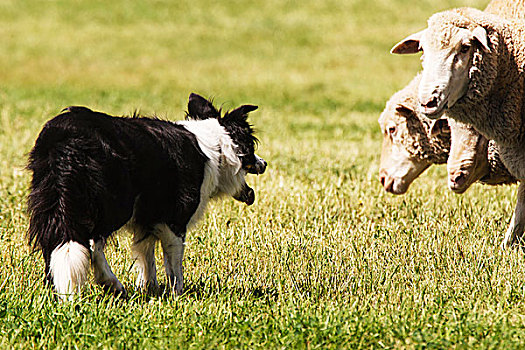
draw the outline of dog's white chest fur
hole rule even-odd
[[[233,163],[234,171],[239,172],[241,165],[240,161],[234,150],[235,147],[231,138],[216,119],[194,120],[177,122],[182,125],[189,131],[194,134],[201,150],[208,159],[205,165],[203,182],[201,186],[199,206],[191,218],[187,226],[188,229],[198,222],[202,216],[210,199],[221,192],[230,193],[235,193],[239,188],[241,183],[228,186],[234,188],[221,188],[221,178],[222,172],[229,170]]]

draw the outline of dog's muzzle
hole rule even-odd
[[[248,205],[252,205],[254,203],[255,199],[255,193],[253,189],[251,188],[246,184],[245,183],[242,189],[237,195],[233,196],[234,198],[235,199]]]
[[[254,155],[256,160],[254,165],[251,165],[245,168],[248,173],[255,174],[263,174],[265,171],[267,166],[267,162],[262,158],[256,155]]]
[[[252,205],[255,200],[255,191],[246,184],[244,184],[242,189],[237,195],[233,196],[236,200],[240,201],[248,205]],[[244,167],[245,171],[252,174],[263,174],[265,171],[267,166],[267,162],[259,156],[255,155],[255,164]]]

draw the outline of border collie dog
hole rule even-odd
[[[155,244],[160,239],[169,286],[179,295],[183,290],[183,273],[182,264],[186,232],[202,215],[209,200],[224,194],[250,205],[255,201],[254,191],[245,182],[246,173],[262,174],[268,164],[253,152],[257,142],[246,116],[258,106],[244,105],[222,115],[211,102],[196,94],[190,94],[186,121],[175,122],[143,117],[115,117],[82,107],[68,107],[44,126],[30,154],[28,168],[33,174],[28,202],[30,220],[28,239],[34,247],[41,250],[45,261],[46,278],[62,298],[78,292],[88,276],[91,263],[96,283],[117,295],[126,296],[126,291],[109,267],[104,254],[105,242],[112,233],[128,223],[134,233],[132,250],[138,270],[137,287],[158,289],[155,264]]]

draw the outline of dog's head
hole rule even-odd
[[[255,149],[258,143],[257,139],[254,135],[254,131],[247,119],[248,113],[257,109],[259,107],[252,105],[243,105],[221,116],[220,111],[216,109],[210,101],[196,94],[192,93],[189,98],[187,117],[194,120],[203,120],[212,118],[217,119],[228,135],[228,139],[221,142],[221,151],[223,159],[220,160],[225,163],[221,168],[221,173],[219,181],[219,191],[232,195],[236,199],[249,205],[253,204],[255,197],[254,191],[245,183],[245,177],[247,173],[256,174],[261,174],[265,172],[267,164],[265,160],[255,154]]]

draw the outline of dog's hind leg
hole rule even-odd
[[[135,227],[134,241],[132,247],[133,255],[138,273],[136,283],[137,288],[143,290],[149,290],[155,292],[158,290],[158,284],[156,275],[155,254],[155,246],[157,239],[154,235],[149,235],[145,233],[145,230]]]
[[[50,274],[54,286],[61,299],[72,298],[74,293],[79,292],[81,288],[87,279],[90,261],[88,248],[76,241],[70,241],[56,247],[51,253],[49,266]]]
[[[160,239],[164,255],[164,264],[168,281],[168,284],[177,295],[181,295],[183,291],[183,269],[182,265],[184,249],[185,231],[181,233],[177,230],[174,232],[167,224],[160,224],[155,227],[155,232],[159,239]]]
[[[121,283],[114,274],[108,264],[104,253],[105,241],[104,239],[99,239],[97,240],[90,240],[91,260],[95,281],[98,284],[104,287],[104,289],[122,297],[125,298],[127,294],[125,289]]]

